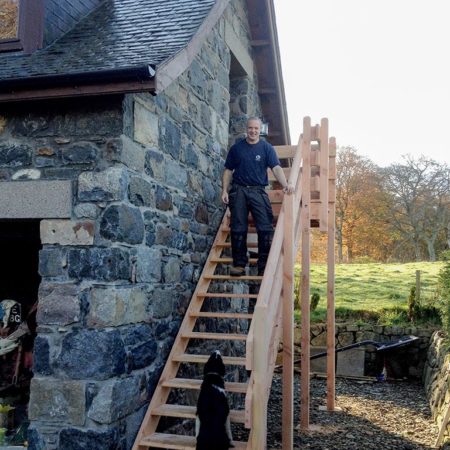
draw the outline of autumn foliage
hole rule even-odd
[[[407,156],[401,164],[394,164],[385,168],[380,168],[367,158],[358,154],[357,150],[351,147],[340,147],[337,152],[336,207],[336,248],[337,262],[401,261],[424,260],[434,261],[438,255],[450,246],[450,167],[422,157],[417,159]],[[326,236],[314,231],[313,235],[312,256],[313,261],[320,262],[326,260]]]

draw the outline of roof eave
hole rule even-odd
[[[15,102],[25,100],[39,100],[53,98],[61,98],[96,95],[106,95],[147,91],[153,93],[155,92],[154,68],[150,65],[131,67],[79,73],[20,78],[5,80],[0,80],[0,102]]]
[[[255,61],[259,82],[259,91],[263,116],[269,123],[269,132],[268,139],[275,145],[281,145],[290,144],[290,136],[281,65],[273,0],[264,0],[265,9],[261,6],[261,0],[247,0],[248,10],[253,12],[249,16],[250,26],[253,40],[252,43]]]

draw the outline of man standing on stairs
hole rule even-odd
[[[268,184],[267,168],[270,168],[286,194],[292,194],[294,187],[288,184],[273,146],[266,141],[260,139],[261,121],[258,117],[250,117],[247,121],[247,137],[239,141],[231,147],[226,159],[222,182],[222,201],[229,206],[231,213],[231,243],[233,266],[230,270],[230,275],[235,276],[245,275],[245,268],[248,262],[247,249],[248,213],[250,212],[254,220],[258,236],[258,275],[263,275],[271,244],[273,233],[273,214],[269,198],[265,188]]]

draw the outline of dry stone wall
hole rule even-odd
[[[427,357],[423,378],[425,389],[432,413],[434,419],[439,428],[442,426],[442,422],[446,412],[450,406],[450,351],[447,337],[441,332],[435,332],[432,338]],[[450,447],[450,422],[444,436],[444,441],[449,449]]]
[[[381,373],[385,364],[389,376],[397,378],[406,378],[421,379],[424,368],[427,353],[434,330],[426,328],[391,326],[344,324],[336,324],[336,344],[338,348],[368,340],[383,343],[394,342],[411,335],[421,338],[409,345],[381,353],[376,351],[374,346],[368,345],[360,348],[365,349],[363,373],[369,376],[376,376]],[[327,332],[325,324],[311,325],[311,338],[310,342],[312,347],[326,347]],[[296,327],[295,338],[296,344],[300,346],[300,329]]]

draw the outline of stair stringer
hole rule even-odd
[[[197,318],[190,313],[200,313],[204,298],[198,295],[208,291],[211,281],[205,278],[214,274],[217,264],[210,261],[219,257],[223,249],[217,244],[223,244],[229,233],[226,229],[229,221],[226,213],[225,213],[196,287],[192,296],[179,330],[155,390],[134,443],[132,450],[140,450],[147,448],[139,444],[145,437],[155,432],[161,416],[151,414],[153,410],[166,403],[171,390],[171,388],[162,386],[165,381],[175,377],[181,363],[174,361],[175,354],[184,353],[189,343],[189,339],[184,338],[183,334],[193,331]]]

